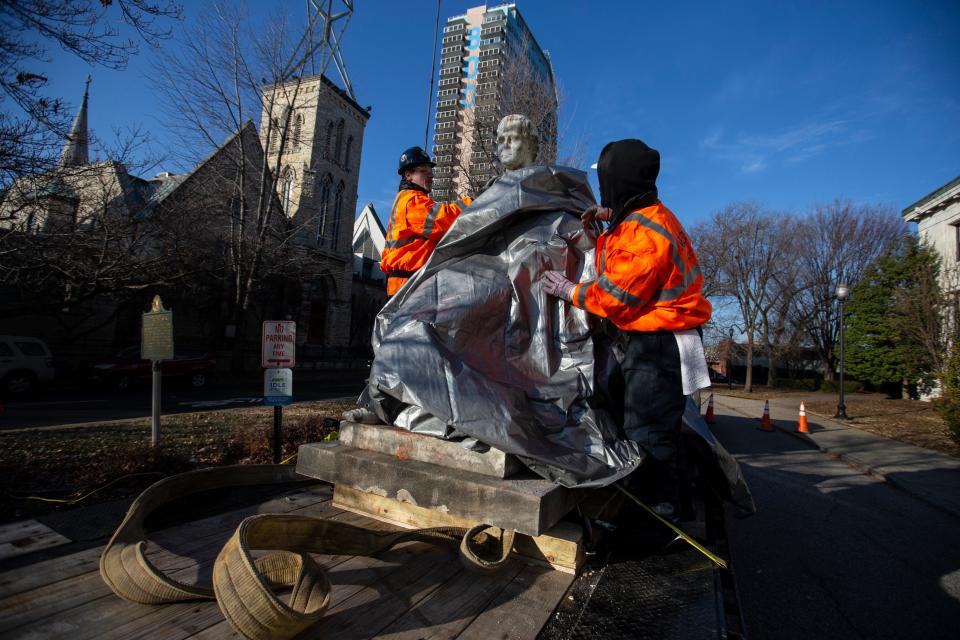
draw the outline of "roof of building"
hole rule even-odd
[[[301,78],[293,78],[280,84],[289,84],[297,82],[305,82],[314,80],[319,78],[325,85],[331,89],[357,111],[357,113],[366,118],[370,118],[370,107],[365,108],[360,106],[346,91],[338,86],[323,74],[318,74],[310,76],[305,76]],[[275,83],[265,84],[264,88],[275,86]]]
[[[948,195],[951,191],[955,191],[957,196],[960,196],[960,175],[955,179],[925,196],[916,202],[903,209],[901,215],[911,221],[915,221],[927,213],[924,209],[929,204],[943,196]]]

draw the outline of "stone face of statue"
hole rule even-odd
[[[518,169],[534,164],[538,151],[538,139],[530,120],[523,115],[508,115],[498,124],[496,141],[498,156],[504,168],[508,170]]]

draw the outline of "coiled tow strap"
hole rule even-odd
[[[242,636],[255,640],[292,638],[320,619],[329,603],[330,583],[324,572],[309,554],[354,555],[373,555],[405,541],[460,542],[460,558],[466,569],[487,574],[505,566],[513,545],[515,531],[494,530],[501,532],[493,537],[487,524],[468,529],[451,527],[381,532],[331,520],[292,515],[256,515],[244,519],[218,555],[213,568],[211,585],[181,583],[158,570],[146,556],[147,542],[143,524],[150,513],[166,502],[194,493],[229,486],[274,484],[313,481],[297,474],[292,467],[283,465],[238,465],[189,472],[163,479],[148,488],[132,503],[125,518],[108,543],[100,559],[100,576],[119,597],[135,603],[158,604],[200,599],[215,599],[227,620]],[[293,588],[285,603],[273,591],[281,586]],[[253,558],[252,550],[273,550],[269,555]]]

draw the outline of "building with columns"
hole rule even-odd
[[[903,209],[901,216],[908,222],[916,222],[920,239],[937,251],[941,258],[940,283],[943,292],[953,299],[953,322],[957,320],[958,306],[960,302],[960,176]]]

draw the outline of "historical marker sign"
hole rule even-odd
[[[152,304],[151,311],[142,314],[142,334],[141,359],[156,361],[171,360],[174,356],[172,311],[163,309],[159,296],[155,296]]]
[[[295,366],[296,338],[295,340],[296,326],[295,321],[264,321],[262,327],[262,351],[261,366],[265,368],[291,368]]]

